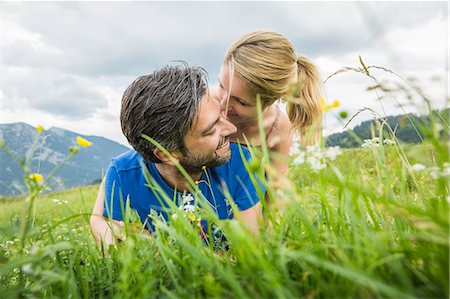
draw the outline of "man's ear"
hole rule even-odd
[[[155,148],[153,152],[154,155],[161,161],[166,164],[175,166],[175,163],[163,152],[160,149],[156,148]],[[177,151],[173,151],[175,152],[169,152],[173,157],[176,161],[177,164],[179,161],[179,157],[180,153]]]

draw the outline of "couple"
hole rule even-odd
[[[231,46],[227,53],[219,75],[219,89],[212,91],[208,90],[202,69],[185,66],[166,67],[147,76],[140,77],[129,86],[123,95],[120,119],[123,132],[134,149],[117,157],[110,163],[98,195],[91,219],[91,227],[98,244],[110,245],[115,240],[109,224],[101,215],[114,219],[112,225],[123,226],[122,206],[125,199],[129,199],[131,208],[136,210],[142,222],[151,231],[152,225],[147,216],[152,209],[168,220],[166,212],[167,205],[161,201],[161,194],[148,188],[145,172],[165,192],[176,201],[184,201],[189,187],[186,178],[178,171],[177,164],[181,165],[195,181],[200,181],[198,187],[216,211],[219,219],[230,219],[234,216],[224,196],[224,188],[229,193],[240,212],[238,218],[253,232],[257,233],[261,210],[257,189],[264,191],[264,186],[254,186],[241,158],[238,143],[245,142],[244,136],[254,145],[261,145],[257,122],[256,96],[260,95],[263,111],[263,125],[269,149],[274,153],[272,163],[279,173],[286,173],[289,153],[295,131],[299,132],[302,143],[307,144],[312,134],[308,134],[307,128],[314,126],[320,119],[320,107],[319,102],[320,78],[316,69],[305,57],[297,56],[292,45],[287,38],[278,33],[269,31],[257,31],[243,36]],[[169,159],[163,150],[144,138],[142,134],[149,136],[167,150],[174,157]],[[287,103],[287,115],[281,112],[275,102],[282,99]],[[249,160],[249,153],[243,149],[245,159]],[[209,184],[204,183],[208,178]]]

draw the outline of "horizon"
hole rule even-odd
[[[47,128],[44,127],[44,132],[53,129],[61,129],[68,132],[80,135],[82,137],[88,137],[103,138],[115,142],[128,148],[133,149],[131,145],[127,143],[125,144],[110,138],[104,136],[88,133],[83,133],[79,132],[69,129],[61,127],[55,126]],[[357,123],[342,130],[338,132],[333,132],[326,135],[325,134],[321,135],[326,138],[334,134],[342,133],[351,130],[365,122],[369,121],[373,121],[375,119],[369,119],[361,120]],[[420,116],[429,115],[429,113],[423,113],[407,112],[409,113],[392,114],[385,116],[383,116],[384,118],[401,116],[411,114],[411,115]],[[35,126],[31,124],[21,121],[17,121],[19,122],[0,123],[0,126],[7,125],[24,124],[33,128],[36,129],[39,124]],[[432,111],[442,111],[450,107],[446,107],[442,109],[435,109]],[[351,119],[350,115],[347,119]]]

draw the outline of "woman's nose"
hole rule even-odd
[[[222,119],[222,120],[224,127],[223,131],[223,136],[228,136],[233,134],[237,132],[237,127],[232,123],[225,118]]]
[[[228,103],[228,94],[224,88],[219,87],[218,91],[218,95],[220,102],[222,110],[225,109]]]

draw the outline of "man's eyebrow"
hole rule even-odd
[[[206,128],[201,132],[202,135],[206,135],[206,133],[207,133],[215,126],[218,121],[219,123],[220,117],[220,116]]]

